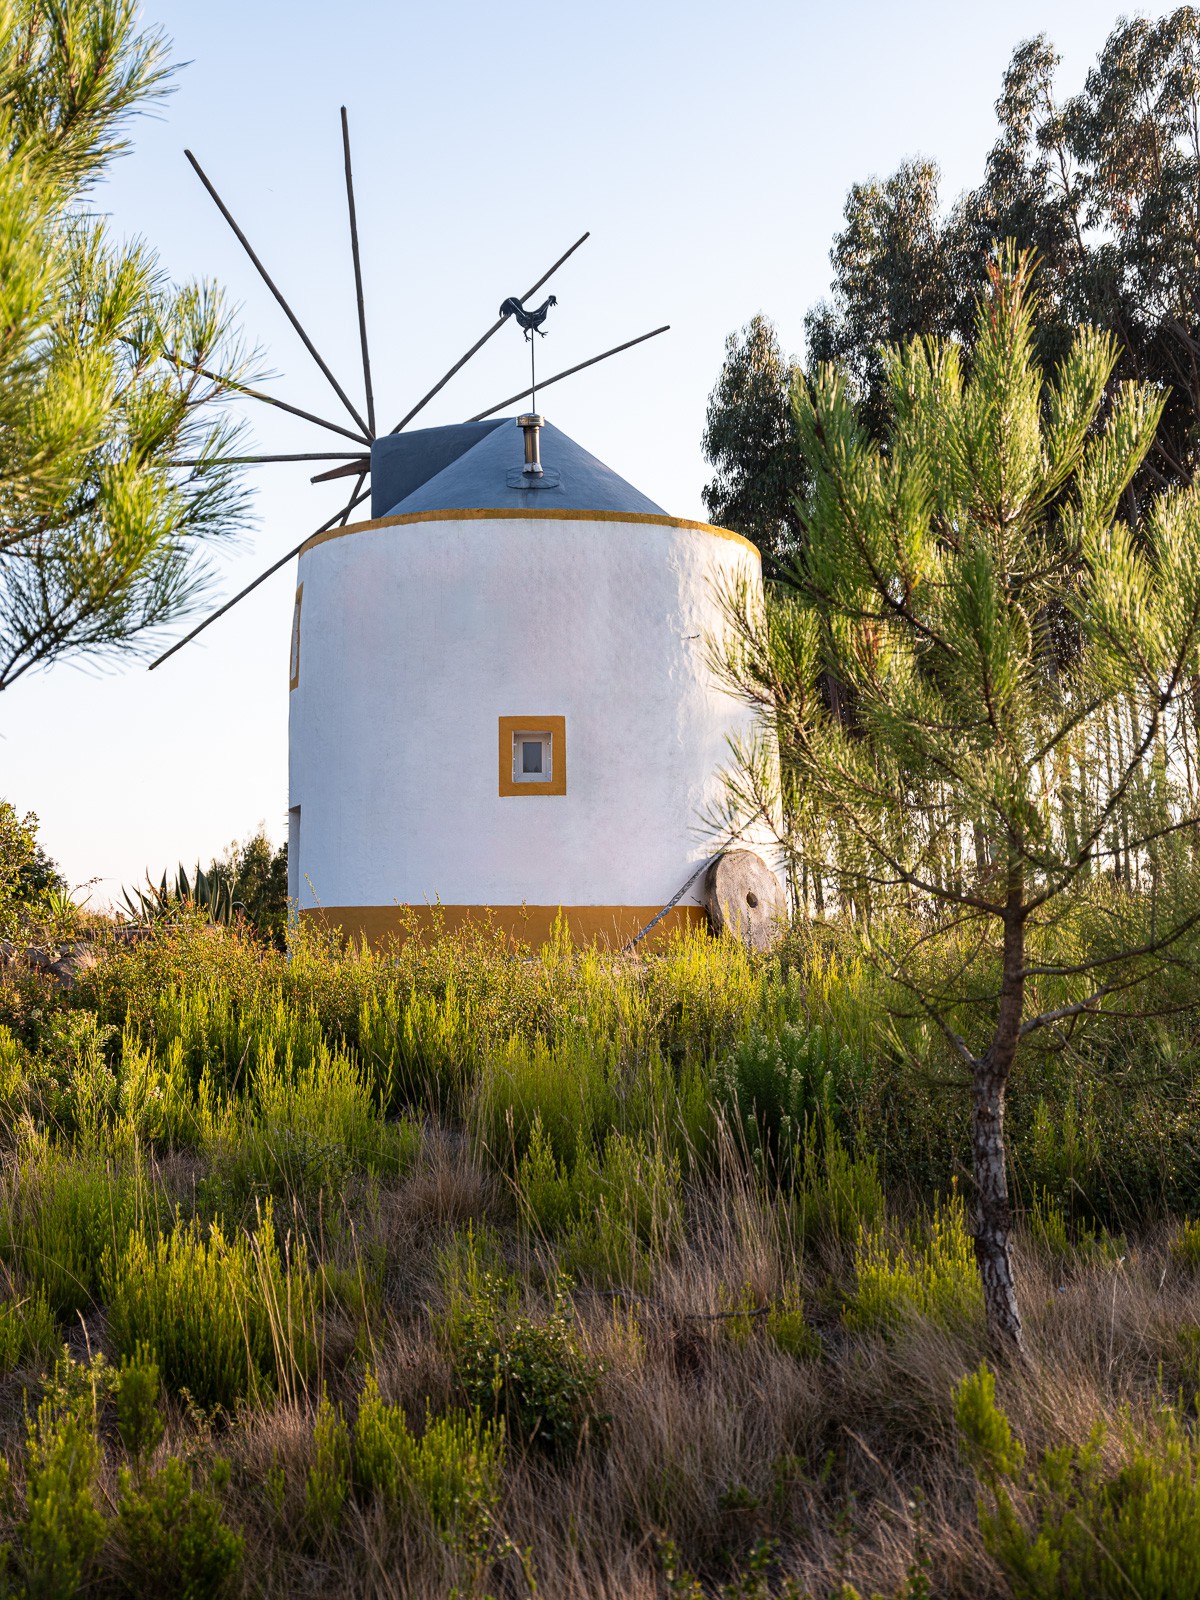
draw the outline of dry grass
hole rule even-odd
[[[641,1292],[577,1292],[574,1303],[580,1345],[605,1368],[599,1404],[611,1419],[606,1434],[566,1461],[512,1452],[496,1531],[529,1560],[509,1554],[484,1563],[457,1556],[419,1524],[351,1503],[338,1539],[318,1548],[304,1531],[304,1484],[312,1459],[312,1392],[306,1404],[253,1408],[198,1435],[195,1419],[174,1408],[162,1450],[222,1452],[234,1465],[229,1517],[244,1528],[250,1553],[241,1582],[244,1594],[443,1597],[457,1584],[464,1593],[526,1594],[532,1573],[539,1593],[566,1600],[663,1595],[660,1540],[672,1539],[689,1567],[715,1586],[761,1537],[779,1541],[780,1570],[822,1598],[847,1580],[866,1594],[900,1591],[921,1533],[937,1596],[986,1596],[1007,1593],[975,1530],[975,1481],[957,1454],[951,1408],[951,1387],[986,1354],[982,1332],[954,1335],[920,1320],[892,1339],[844,1332],[838,1317],[839,1286],[826,1260],[794,1254],[774,1208],[728,1172],[720,1188],[695,1198],[686,1240]],[[1148,1406],[1162,1381],[1170,1391],[1185,1378],[1181,1332],[1200,1320],[1200,1280],[1171,1262],[1166,1233],[1142,1240],[1119,1259],[1101,1256],[1062,1269],[1025,1240],[1019,1260],[1032,1357],[1030,1374],[1000,1373],[1001,1402],[1031,1449],[1084,1439],[1095,1421]],[[432,1331],[441,1300],[435,1253],[468,1220],[495,1219],[504,1199],[455,1142],[436,1135],[417,1169],[377,1198],[371,1243],[388,1253],[387,1291],[369,1353],[386,1400],[403,1404],[414,1421],[454,1400],[453,1366]],[[732,1318],[712,1316],[734,1285],[765,1301],[780,1292],[785,1276],[799,1282],[826,1343],[821,1359],[799,1360],[777,1349],[756,1322],[735,1335]],[[327,1350],[326,1375],[351,1408],[365,1354],[333,1363]],[[14,1454],[21,1430],[18,1375],[4,1383],[3,1443]],[[510,1231],[506,1247],[518,1263],[524,1246]],[[329,1346],[346,1342],[332,1319]],[[1115,1429],[1106,1448],[1120,1454]]]

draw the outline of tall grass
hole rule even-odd
[[[103,1597],[187,1571],[266,1593],[544,1594],[650,1600],[671,1580],[680,1594],[888,1593],[998,1596],[1006,1555],[988,1550],[954,1416],[954,1388],[985,1354],[966,1212],[953,1181],[969,1149],[969,1098],[943,1041],[918,1018],[889,1017],[887,990],[851,927],[796,929],[771,958],[691,935],[646,958],[575,950],[561,934],[535,952],[485,928],[372,953],[304,931],[287,958],[240,935],[181,926],[111,950],[71,991],[1,994],[0,1192],[0,1444],[14,1467],[0,1491],[0,1544],[12,1544],[14,1581],[29,1584],[38,1528],[67,1527],[61,1550],[45,1534],[44,1563]],[[1069,1446],[1075,1510],[1089,1518],[1137,1482],[1167,1479],[1170,1526],[1191,1527],[1155,1407],[1178,1393],[1183,1428],[1200,1385],[1195,1224],[1200,1212],[1200,1058],[1189,1017],[1165,1016],[1126,1043],[1097,1028],[1025,1063],[1009,1104],[1016,1239],[1035,1381],[1002,1375],[1004,1409],[1031,1462],[1002,1484],[1031,1539],[1053,1520],[1041,1463]],[[58,1455],[64,1400],[47,1419],[40,1479],[23,1428],[57,1380],[37,1378],[64,1338],[108,1359],[88,1366],[99,1398]],[[166,1404],[130,1376],[114,1422],[106,1382],[156,1368]],[[1097,1421],[1105,1426],[1094,1475],[1085,1452]],[[87,1532],[89,1503],[105,1524],[99,1547]]]
[[[128,1358],[145,1349],[153,1357],[168,1388],[203,1407],[233,1409],[241,1398],[256,1398],[275,1385],[289,1395],[303,1388],[315,1356],[315,1303],[312,1278],[302,1252],[279,1247],[269,1206],[254,1233],[229,1236],[216,1223],[205,1231],[197,1221],[180,1222],[152,1242],[133,1234],[123,1250],[105,1256],[103,1272],[109,1334],[116,1354]]]

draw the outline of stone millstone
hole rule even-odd
[[[749,850],[739,849],[726,852],[710,866],[704,878],[702,892],[706,910],[713,930],[718,933],[727,932],[740,939],[748,949],[759,952],[769,949],[786,923],[786,899],[778,879],[760,856]]]

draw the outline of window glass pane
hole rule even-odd
[[[522,745],[522,771],[526,774],[541,774],[543,770],[543,749],[541,740],[523,740]]]

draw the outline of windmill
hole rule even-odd
[[[351,513],[370,496],[371,449],[382,436],[377,431],[347,110],[343,105],[340,113],[349,226],[361,354],[364,406],[360,410],[319,351],[193,152],[185,150],[186,158],[344,409],[351,426],[321,416],[203,367],[189,368],[220,388],[273,407],[353,443],[354,449],[249,455],[231,458],[234,465],[337,462],[311,477],[313,483],[354,478],[352,496],[341,509],[154,660],[149,668],[152,672],[299,555],[308,539],[348,523]],[[670,330],[666,324],[613,347],[537,382],[534,351],[548,308],[557,303],[554,295],[532,313],[525,306],[591,235],[586,231],[522,295],[505,298],[496,320],[388,432],[390,437],[401,433],[510,319],[525,330],[530,343],[531,385],[476,414],[469,421],[480,422],[547,387]],[[174,465],[203,471],[203,460],[183,459]]]
[[[523,294],[502,299],[496,319],[386,434],[377,427],[346,108],[341,123],[363,384],[361,409],[317,349],[194,155],[187,158],[334,393],[347,420],[331,420],[211,371],[193,368],[222,388],[280,409],[337,437],[338,450],[240,457],[245,463],[324,463],[311,481],[353,480],[344,506],[156,660],[152,671],[293,559],[298,559],[289,662],[289,898],[300,917],[317,917],[351,937],[382,941],[430,921],[443,928],[484,916],[537,943],[563,918],[575,938],[625,944],[711,920],[769,934],[781,904],[777,881],[751,847],[768,839],[749,816],[716,852],[696,821],[723,808],[728,744],[754,738],[753,713],[715,682],[705,641],[722,626],[721,594],[761,595],[761,562],[756,548],[735,532],[674,517],[537,413],[536,397],[548,387],[667,331],[662,325],[538,381],[537,354],[556,295],[536,296],[590,236],[584,232]],[[530,349],[530,384],[457,425],[411,428],[424,409],[508,322],[520,328]],[[508,420],[497,415],[528,398],[531,408]],[[371,516],[349,520],[370,495]]]

